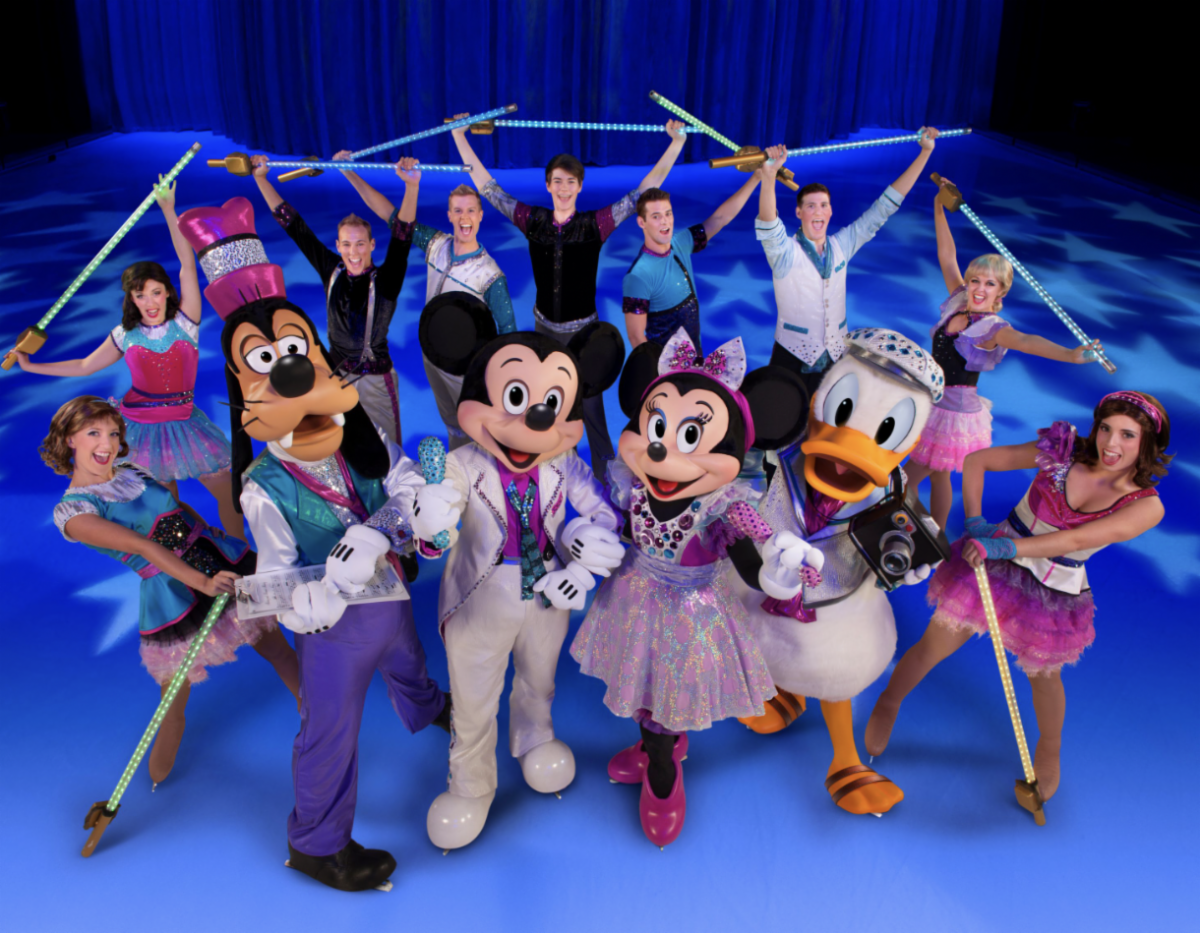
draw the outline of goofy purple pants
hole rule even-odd
[[[336,854],[350,842],[356,804],[358,768],[358,737],[368,685],[377,669],[383,676],[393,707],[410,732],[417,732],[432,722],[442,710],[445,695],[428,675],[423,648],[415,630],[410,600],[350,605],[339,622],[326,632],[297,636],[295,640],[300,669],[301,725],[293,747],[293,774],[296,802],[288,821],[288,841],[297,851],[316,857]]]

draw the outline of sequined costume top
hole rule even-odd
[[[421,223],[415,223],[412,244],[424,252],[428,268],[427,275],[426,303],[444,292],[462,291],[481,299],[492,313],[499,335],[516,331],[515,319],[507,284],[506,277],[496,262],[482,246],[472,252],[459,255],[454,252],[455,240],[453,236]]]
[[[624,314],[643,314],[670,311],[690,299],[695,300],[694,277],[691,256],[707,247],[708,240],[703,224],[696,224],[673,236],[667,253],[657,253],[643,246],[624,277],[622,287]]]
[[[967,301],[965,285],[959,285],[939,308],[940,316],[937,325],[931,330],[933,359],[944,369],[946,387],[961,386],[976,386],[981,372],[992,371],[1008,351],[999,345],[989,351],[980,346],[993,341],[1000,330],[1011,325],[996,314],[969,315],[967,327],[951,334],[946,329],[951,319],[965,310]]]
[[[595,300],[599,258],[603,244],[619,224],[635,213],[638,194],[635,190],[610,206],[594,211],[578,211],[562,224],[555,221],[553,209],[534,207],[518,201],[505,192],[493,178],[481,190],[482,195],[521,230],[527,238],[536,290],[536,308],[545,319],[558,325],[588,318],[597,313]]]
[[[68,541],[73,541],[65,526],[70,519],[82,514],[94,514],[146,537],[172,551],[191,566],[209,576],[239,561],[249,553],[249,546],[240,540],[215,536],[183,510],[169,490],[135,467],[122,464],[115,469],[113,478],[105,483],[69,488],[55,508],[53,515],[56,525]],[[143,636],[160,631],[182,620],[203,596],[167,574],[140,555],[87,545],[118,560],[141,576],[139,630]]]
[[[667,520],[659,520],[651,510],[648,490],[620,458],[609,462],[608,473],[612,503],[629,514],[630,534],[643,566],[661,565],[664,572],[669,573],[673,568],[708,567],[725,558],[727,546],[745,533],[726,517],[726,513],[734,503],[742,502],[754,505],[762,497],[762,483],[740,478],[715,491],[693,499],[682,512]]]
[[[339,255],[328,247],[315,235],[292,205],[284,201],[272,212],[275,219],[296,244],[319,275],[327,296],[328,333],[331,363],[353,373],[389,373],[393,367],[388,348],[388,330],[406,274],[413,224],[398,220],[398,209],[393,212],[388,224],[390,235],[385,261],[356,276],[348,275]]]
[[[140,324],[128,332],[120,324],[110,332],[110,339],[123,356],[131,372],[133,385],[121,401],[121,414],[129,421],[145,424],[187,420],[191,416],[198,363],[198,324],[179,309],[173,318],[163,324],[151,326]]]
[[[1037,462],[1039,472],[1021,500],[996,532],[1011,538],[1027,537],[1075,528],[1107,516],[1136,500],[1159,495],[1155,488],[1143,488],[1127,494],[1105,509],[1095,512],[1079,512],[1070,507],[1066,492],[1067,475],[1074,464],[1075,428],[1064,420],[1038,431]],[[1089,588],[1084,564],[1087,559],[1106,545],[1051,558],[1014,558],[1012,562],[1025,568],[1041,583],[1051,589],[1075,595]]]

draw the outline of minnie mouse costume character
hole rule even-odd
[[[819,579],[816,567],[800,568],[815,551],[793,535],[775,535],[753,508],[762,488],[738,475],[749,447],[773,448],[793,441],[803,429],[808,396],[798,379],[778,366],[747,373],[744,349],[739,337],[701,359],[683,327],[663,346],[645,342],[630,355],[620,384],[621,406],[630,419],[619,440],[620,458],[609,465],[609,476],[614,504],[628,512],[633,544],[619,570],[601,586],[570,651],[585,672],[606,682],[605,703],[615,715],[634,718],[641,727],[642,742],[617,754],[609,764],[609,776],[618,783],[641,783],[640,818],[647,837],[660,847],[674,841],[682,828],[686,808],[681,763],[687,752],[687,730],[704,730],[720,719],[758,714],[775,691],[766,663],[746,625],[746,613],[723,576],[726,555],[746,581],[769,595],[788,600]],[[761,558],[751,539],[765,541]]]
[[[341,594],[357,593],[375,572],[376,561],[411,542],[397,508],[424,482],[414,464],[395,444],[385,444],[368,419],[350,377],[338,377],[307,314],[287,300],[281,268],[269,263],[254,229],[251,203],[239,196],[221,206],[192,209],[180,218],[180,227],[200,255],[211,280],[204,294],[225,322],[222,338],[231,408],[234,487],[259,549],[258,572],[325,564],[326,577],[294,590],[294,610],[283,615],[281,623],[294,631],[300,667],[301,727],[292,750],[296,803],[287,823],[291,866],[339,890],[365,890],[385,882],[397,864],[388,852],[364,849],[351,838],[357,791],[357,739],[366,692],[375,670],[381,671],[395,710],[412,732],[446,717],[448,700],[428,675],[408,599],[347,606]],[[267,442],[267,450],[252,463],[251,438]]]
[[[517,332],[497,337],[490,313],[477,301],[452,302],[445,295],[428,305],[420,326],[421,351],[437,368],[464,379],[456,419],[472,442],[445,455],[444,481],[419,488],[410,522],[425,554],[438,532],[451,530],[462,518],[462,529],[449,554],[440,589],[439,616],[454,697],[448,790],[435,798],[426,820],[430,839],[444,850],[472,843],[484,826],[497,786],[497,711],[511,653],[515,672],[510,704],[510,751],[520,762],[526,782],[537,791],[556,794],[573,780],[576,766],[570,749],[555,737],[551,714],[556,669],[572,609],[582,609],[596,574],[605,575],[620,564],[624,549],[616,532],[619,521],[596,477],[574,450],[584,433],[584,400],[595,399],[617,379],[624,356],[624,342],[615,327],[606,323],[587,324],[565,345],[541,333]],[[568,499],[580,516],[564,525]]]

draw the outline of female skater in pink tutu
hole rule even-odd
[[[951,471],[962,472],[965,456],[991,445],[990,403],[976,394],[979,373],[992,370],[1010,349],[1063,362],[1082,363],[1095,360],[1089,351],[1100,348],[1100,341],[1070,349],[1035,335],[1019,332],[999,316],[1003,299],[1013,283],[1013,267],[997,253],[978,256],[960,273],[954,242],[942,203],[935,199],[934,212],[938,258],[950,296],[940,307],[940,319],[931,331],[933,359],[941,365],[946,379],[944,399],[935,405],[918,444],[904,467],[910,486],[915,488],[929,475],[931,483],[930,513],[939,526],[944,528],[952,505]]]
[[[985,633],[987,629],[973,568],[983,564],[987,569],[1005,648],[1016,656],[1018,667],[1029,676],[1040,736],[1035,751],[1035,769],[1042,798],[1049,799],[1059,786],[1059,759],[1065,704],[1061,667],[1075,663],[1094,639],[1094,604],[1084,565],[1089,556],[1109,544],[1131,540],[1161,522],[1165,510],[1154,485],[1167,473],[1170,420],[1159,400],[1144,393],[1121,391],[1105,396],[1095,410],[1090,435],[1080,439],[1071,425],[1061,421],[1039,432],[1038,441],[977,451],[966,458],[963,483],[967,530],[931,580],[927,599],[937,607],[926,633],[899,661],[868,722],[865,745],[871,755],[883,754],[903,699],[936,665],[960,648],[973,633]],[[980,514],[985,472],[1035,468],[1039,471],[1023,498],[1000,525],[988,524]]]

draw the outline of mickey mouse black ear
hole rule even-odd
[[[803,384],[793,373],[782,367],[770,365],[747,373],[740,390],[749,404],[754,422],[754,447],[763,450],[781,449],[795,442],[806,429],[809,411],[809,395]]]
[[[568,347],[575,355],[579,363],[579,370],[583,397],[592,397],[600,394],[611,386],[620,374],[625,355],[624,339],[616,327],[606,322],[594,322],[581,329],[568,343]]]
[[[638,411],[644,391],[658,376],[658,362],[663,349],[661,345],[648,341],[635,348],[626,361],[621,377],[618,392],[620,407],[626,417],[633,418]]]
[[[485,303],[469,293],[457,291],[437,295],[423,309],[419,324],[419,341],[423,354],[439,369],[456,376],[464,375],[472,358],[488,343],[499,335],[494,320]]]

